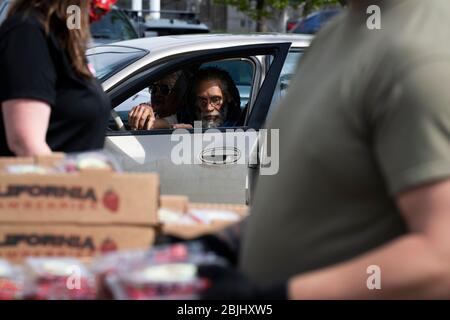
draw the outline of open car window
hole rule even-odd
[[[224,70],[228,72],[232,78],[235,84],[239,91],[240,95],[241,109],[245,108],[249,102],[253,85],[255,70],[255,65],[251,60],[247,59],[228,59],[230,60],[225,60],[207,63],[203,64],[201,68],[212,67],[216,67]]]
[[[239,93],[240,99],[240,115],[241,119],[240,124],[243,125],[248,109],[247,108],[251,101],[252,91],[254,84],[256,70],[256,66],[255,62],[248,58],[235,58],[229,59],[208,62],[198,65],[185,67],[182,72],[189,73],[191,78],[199,70],[209,68],[217,68],[226,71],[230,76]],[[128,123],[128,115],[132,108],[143,103],[150,103],[152,94],[148,87],[152,84],[150,80],[144,89],[132,95],[114,109],[125,125],[126,129],[130,129]]]
[[[154,61],[150,60],[148,64],[140,67],[140,72],[135,72],[116,85],[111,86],[107,92],[110,97],[113,108],[115,108],[137,93],[152,85],[152,91],[157,84],[152,82],[167,81],[162,79],[177,71],[184,70],[195,73],[203,64],[230,59],[247,59],[253,61],[255,66],[251,94],[246,112],[240,112],[242,105],[238,103],[236,97],[240,98],[240,93],[230,76],[218,77],[229,83],[233,82],[231,91],[231,95],[212,94],[207,92],[201,85],[199,91],[189,96],[189,101],[185,100],[180,104],[171,104],[171,106],[180,105],[187,111],[187,117],[179,117],[178,111],[175,112],[177,116],[174,122],[161,112],[161,102],[153,101],[155,94],[151,92],[151,104],[157,107],[155,124],[158,119],[172,121],[159,128],[152,126],[155,130],[144,130],[152,124],[147,120],[152,120],[152,110],[148,108],[142,108],[133,118],[133,127],[126,128],[121,118],[117,116],[117,112],[112,112],[113,121],[117,127],[110,127],[109,136],[118,135],[145,135],[151,133],[156,135],[163,134],[170,130],[159,130],[163,128],[179,129],[178,123],[190,125],[189,129],[201,119],[203,128],[216,128],[223,129],[237,127],[257,130],[263,127],[265,122],[276,85],[287,55],[291,46],[291,42],[274,42],[272,43],[261,43],[206,50],[186,52],[182,55],[167,56],[159,60]],[[209,78],[211,69],[195,75],[204,80],[189,80],[189,86],[197,81],[214,82]],[[216,111],[223,112],[219,115],[205,109],[213,106]],[[226,108],[221,108],[226,100],[228,108],[232,112],[225,112]],[[202,83],[210,88],[219,86],[209,83]],[[121,72],[120,77],[126,76],[126,72]],[[173,108],[163,108],[172,112]],[[120,80],[115,76],[114,80]],[[161,93],[160,89],[156,89]]]

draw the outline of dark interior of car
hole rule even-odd
[[[183,76],[187,78],[186,80],[189,84],[190,79],[194,76],[197,71],[203,68],[214,67],[227,71],[240,92],[241,100],[241,110],[238,119],[235,124],[236,127],[244,126],[248,113],[248,108],[250,101],[250,97],[252,89],[252,85],[254,74],[254,69],[250,62],[243,60],[220,60],[203,63],[193,63],[181,69]],[[128,123],[128,115],[129,111],[125,110],[115,112],[117,117],[118,116],[123,123],[126,131],[132,130],[131,129]],[[112,117],[109,124],[108,129],[110,131],[118,131],[116,120]],[[158,78],[149,80],[147,87],[153,82],[164,77],[165,75]]]

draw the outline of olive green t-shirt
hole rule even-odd
[[[386,243],[408,231],[406,225],[395,203],[395,195],[410,188],[450,177],[450,0],[376,0],[370,2],[381,7],[381,30],[369,30],[366,23],[368,16],[366,10],[359,12],[347,11],[321,30],[300,63],[287,95],[268,124],[269,128],[280,129],[280,159],[278,175],[260,176],[251,213],[244,233],[240,262],[241,269],[256,281],[262,284],[285,280],[291,276],[327,266],[350,259]]]

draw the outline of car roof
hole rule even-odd
[[[314,36],[299,34],[256,33],[254,34],[206,34],[184,35],[175,35],[156,37],[141,38],[113,43],[112,45],[131,47],[149,51],[154,53],[158,51],[165,51],[169,49],[174,49],[178,47],[206,47],[204,48],[216,47],[212,44],[217,44],[223,47],[258,44],[280,42],[291,42],[296,47],[308,47]]]
[[[290,43],[293,48],[307,48],[314,37],[312,35],[294,34],[268,34],[258,33],[241,35],[235,34],[204,34],[151,37],[118,42],[101,46],[89,48],[88,54],[112,49],[115,47],[133,48],[150,52],[150,54],[146,55],[126,68],[120,71],[112,77],[107,79],[103,84],[106,91],[117,82],[117,79],[121,79],[135,72],[152,61],[154,61],[175,54],[200,50],[220,49],[238,46],[280,43]]]

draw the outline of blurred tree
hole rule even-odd
[[[236,7],[237,9],[256,21],[256,32],[262,32],[266,31],[265,23],[267,19],[273,18],[276,13],[287,8],[289,6],[297,8],[302,7],[304,16],[314,10],[327,5],[344,5],[347,0],[215,0],[215,2],[219,4],[230,5]]]

